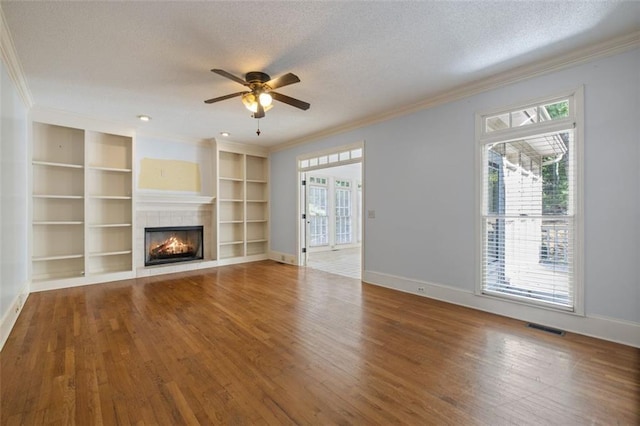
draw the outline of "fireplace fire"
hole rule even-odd
[[[173,227],[145,228],[145,266],[204,259],[203,258],[203,226],[191,226],[189,227]]]

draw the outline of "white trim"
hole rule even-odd
[[[362,280],[367,283],[438,300],[523,321],[536,323],[555,328],[600,339],[640,348],[640,323],[620,320],[597,315],[579,316],[572,313],[561,312],[527,305],[516,304],[493,298],[479,297],[472,292],[445,285],[423,281],[371,271],[364,271]],[[419,292],[418,287],[425,289]]]
[[[218,266],[241,264],[259,261],[268,260],[269,258],[267,254],[258,254],[256,255],[252,255],[237,257],[219,259],[216,261]]]
[[[135,271],[124,271],[122,272],[117,272],[101,274],[95,274],[79,277],[58,279],[42,281],[31,281],[30,293],[53,290],[91,285],[135,278]]]
[[[237,142],[225,141],[214,139],[216,143],[217,149],[218,151],[222,151],[229,152],[246,155],[257,156],[268,158],[269,156],[269,151],[261,146],[238,143]]]
[[[117,134],[122,136],[135,137],[135,129],[123,125],[119,123],[97,119],[89,116],[56,109],[43,108],[35,106],[30,110],[30,121],[50,124],[81,129],[91,132],[99,132]]]
[[[284,263],[296,266],[298,265],[298,260],[296,256],[291,254],[280,252],[270,250],[268,254],[269,259],[277,262]]]
[[[22,100],[27,109],[33,107],[33,99],[30,90],[28,86],[22,66],[17,54],[14,43],[7,24],[2,8],[0,3],[0,52],[9,75],[13,81]]]
[[[137,193],[136,197],[135,210],[140,211],[148,210],[153,208],[162,207],[169,207],[173,209],[186,210],[191,210],[196,209],[199,207],[211,208],[215,201],[215,197],[209,196],[203,196],[175,194],[155,194]]]
[[[281,151],[317,140],[402,116],[421,110],[448,103],[535,77],[547,74],[598,59],[629,51],[640,46],[640,31],[635,31],[623,36],[615,38],[542,61],[522,66],[436,94],[418,103],[395,109],[389,112],[371,116],[365,119],[330,128],[295,139],[270,147],[270,152]]]
[[[585,167],[584,152],[585,143],[584,122],[584,86],[581,86],[575,90],[572,100],[574,108],[575,127],[574,130],[574,145],[575,165],[576,169],[575,176],[575,196],[579,202],[574,203],[575,213],[574,211],[575,228],[577,238],[575,242],[574,253],[575,268],[574,269],[574,281],[578,284],[574,286],[575,313],[579,315],[585,315],[584,297],[585,289],[584,268],[585,270],[584,255],[585,250],[584,245],[585,236],[584,221],[584,206],[585,202],[584,185],[584,171]]]
[[[28,282],[23,284],[22,290],[20,292],[14,299],[10,305],[10,307],[0,321],[0,351],[1,351],[9,336],[25,304],[29,294],[29,287]]]

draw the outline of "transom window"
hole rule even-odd
[[[308,158],[299,159],[299,170],[312,170],[359,162],[361,162],[363,154],[363,150],[362,147],[356,147],[354,148],[345,148],[344,150],[337,152],[333,152],[323,155],[318,155]]]
[[[581,236],[579,212],[582,201],[579,195],[579,155],[578,132],[580,116],[577,112],[582,100],[581,91],[559,98],[555,98],[490,114],[479,115],[480,135],[481,204],[480,209],[481,233],[481,275],[479,290],[483,294],[570,311],[581,311],[581,290],[579,244]]]
[[[491,133],[496,131],[530,125],[543,122],[570,118],[569,103],[569,99],[561,99],[547,103],[543,103],[493,115],[484,117],[484,133]]]

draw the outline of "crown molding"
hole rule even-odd
[[[442,92],[420,102],[402,107],[395,110],[317,132],[270,147],[270,152],[277,152],[324,138],[385,121],[425,109],[448,103],[525,80],[578,65],[598,59],[625,52],[640,47],[640,31],[635,31],[631,33],[545,60],[515,68],[508,71]]]
[[[226,140],[222,140],[214,138],[217,148],[225,151],[258,156],[268,156],[270,151],[266,148],[260,145],[247,144]]]
[[[34,121],[51,124],[108,133],[115,133],[120,135],[133,137],[135,134],[135,129],[118,122],[98,119],[91,116],[59,109],[45,108],[37,106],[33,106],[30,111],[30,119]]]
[[[25,75],[20,62],[7,24],[5,18],[4,13],[0,3],[0,50],[3,61],[10,77],[13,81],[20,96],[27,109],[30,109],[33,105],[33,100],[26,81]]]

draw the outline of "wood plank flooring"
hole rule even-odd
[[[328,273],[265,261],[182,274],[31,294],[1,354],[1,425],[73,424],[78,425],[227,425],[282,424],[323,425],[338,424],[381,425],[542,425],[636,425],[640,424],[640,350],[574,334],[561,337],[528,328],[521,322],[370,285]]]

